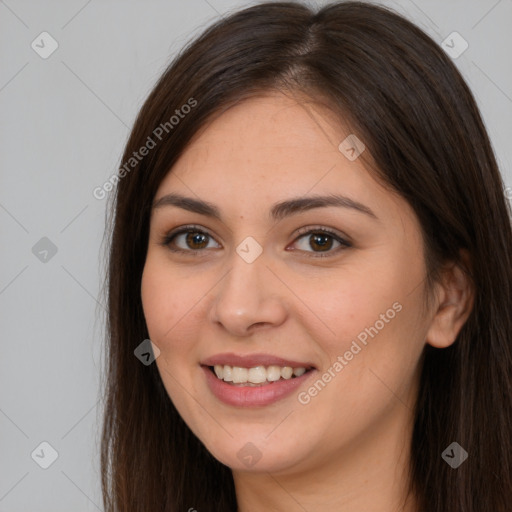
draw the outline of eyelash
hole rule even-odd
[[[341,244],[338,248],[326,252],[306,251],[301,252],[312,253],[308,256],[315,258],[332,256],[345,249],[352,247],[352,245],[346,240],[342,238],[336,233],[328,228],[319,226],[317,227],[300,229],[294,242],[306,235],[317,234],[327,235],[333,238]],[[192,225],[188,225],[182,227],[177,230],[172,231],[164,236],[161,245],[173,252],[178,253],[197,254],[204,251],[204,249],[181,249],[171,248],[170,245],[174,238],[179,235],[186,233],[198,233],[213,238],[209,233],[198,226]]]

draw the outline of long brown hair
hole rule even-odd
[[[166,392],[155,364],[143,365],[133,351],[148,335],[141,303],[140,286],[147,248],[151,205],[158,186],[193,137],[210,119],[238,101],[262,92],[274,90],[303,92],[314,100],[322,98],[364,144],[374,164],[373,171],[411,204],[422,226],[429,287],[443,261],[457,261],[462,248],[469,254],[475,298],[472,312],[453,345],[445,349],[425,348],[411,449],[410,489],[417,497],[421,512],[506,512],[512,502],[512,260],[511,213],[504,196],[504,187],[493,151],[473,95],[449,57],[421,29],[388,8],[357,2],[334,3],[316,12],[296,2],[269,2],[241,10],[216,23],[190,44],[171,63],[140,110],[123,155],[124,172],[119,173],[110,219],[111,239],[106,287],[108,306],[105,381],[105,404],[101,451],[102,486],[105,512],[208,511],[236,512],[237,504],[231,470],[213,458],[182,420]],[[455,440],[469,453],[468,459],[455,470],[440,455]],[[133,157],[143,145],[152,146],[142,158]]]

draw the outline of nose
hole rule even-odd
[[[267,261],[263,252],[252,264],[247,262],[235,252],[232,257],[230,269],[225,277],[215,289],[217,294],[211,305],[210,320],[220,326],[233,335],[242,337],[250,335],[254,330],[280,326],[285,320],[288,314],[285,300],[283,295],[285,292],[283,284],[267,266]]]

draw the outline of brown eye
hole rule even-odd
[[[201,249],[207,246],[208,242],[208,236],[202,233],[194,232],[187,232],[186,234],[185,241],[189,248],[194,249]]]
[[[336,254],[341,250],[351,247],[351,244],[335,233],[325,229],[313,229],[304,233],[296,239],[295,244],[301,251],[312,253],[311,256],[328,256]]]
[[[189,227],[171,233],[165,236],[162,244],[171,250],[177,252],[193,252],[200,251],[208,247],[210,243],[215,241],[209,234],[202,230]],[[215,247],[219,247],[218,243]]]
[[[333,245],[333,239],[330,235],[322,234],[311,234],[309,243],[312,248],[319,248],[320,251],[328,251]]]

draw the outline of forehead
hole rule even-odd
[[[204,199],[216,204],[229,215],[267,210],[270,205],[289,198],[311,195],[342,194],[369,205],[374,210],[396,208],[397,198],[381,186],[365,168],[361,159],[350,160],[338,147],[349,134],[341,122],[325,107],[302,98],[295,99],[278,92],[245,100],[228,109],[200,130],[162,182],[156,194],[155,201],[164,195],[173,192]]]

